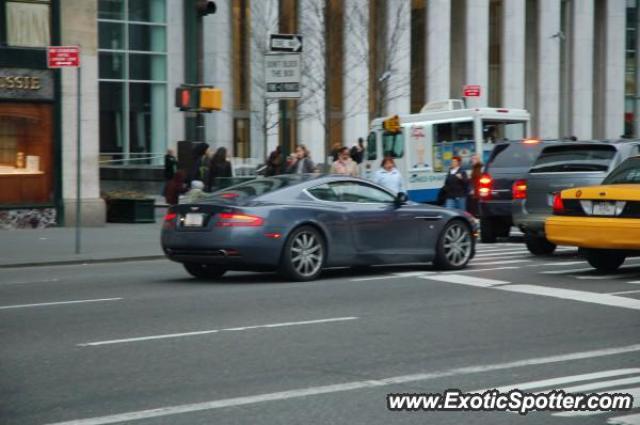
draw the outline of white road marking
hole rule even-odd
[[[472,264],[475,266],[497,265],[510,264],[522,263],[526,262],[530,262],[533,260],[528,260],[525,259],[521,260],[516,260],[496,261],[479,263],[473,262]]]
[[[47,279],[31,281],[27,281],[9,282],[2,282],[1,285],[16,285],[31,284],[44,283],[57,282],[61,280],[57,278],[52,278],[54,279]]]
[[[610,418],[607,422],[607,424],[612,425],[640,425],[640,413],[636,414],[621,416]]]
[[[559,262],[555,262],[541,264],[544,266],[567,266],[572,265],[585,264],[586,262],[586,260],[582,260],[584,261],[577,261]]]
[[[517,247],[508,248],[494,249],[486,250],[478,249],[477,252],[484,253],[504,253],[524,251],[529,251],[523,246],[519,246]]]
[[[640,293],[640,290],[630,290],[628,291],[622,291],[618,292],[608,293],[608,295],[622,295],[627,294]]]
[[[503,386],[496,388],[494,388],[500,392],[508,392],[512,390],[517,389],[524,391],[532,389],[549,388],[555,388],[560,385],[568,383],[586,381],[596,379],[613,377],[638,373],[640,373],[640,368],[627,368],[625,369],[619,369],[575,375],[566,376],[542,380],[534,381]],[[475,391],[472,391],[480,393],[487,391],[489,388]]]
[[[523,285],[514,285],[499,287],[495,289],[506,291],[535,295],[545,296],[557,298],[604,305],[629,309],[640,310],[640,300],[612,295],[582,291],[573,290],[525,284]]]
[[[633,377],[625,378],[607,381],[597,382],[586,384],[563,388],[558,388],[568,393],[594,392],[592,390],[596,390],[634,384],[640,383],[640,376],[635,376]],[[616,392],[614,391],[606,391],[609,392]]]
[[[466,285],[470,286],[483,287],[492,287],[492,286],[509,284],[510,282],[492,279],[480,278],[472,276],[468,276],[456,274],[442,274],[444,275],[424,276],[419,278],[430,280],[440,281],[450,283]]]
[[[572,269],[561,270],[547,271],[540,272],[543,274],[553,274],[551,275],[560,274],[558,275],[564,274],[568,274],[580,272],[591,271],[595,271],[595,269],[591,267],[588,268]]]
[[[640,280],[636,281],[630,281],[627,283],[632,284],[640,284]]]
[[[443,274],[459,273],[480,272],[488,271],[501,270],[513,269],[517,269],[520,267],[510,266],[503,266],[505,267],[484,268],[479,269],[469,268],[466,269],[447,272],[443,272]]]
[[[630,346],[611,348],[528,359],[504,363],[464,367],[435,372],[411,374],[376,380],[369,380],[355,381],[337,384],[296,389],[285,391],[209,401],[196,403],[161,407],[154,409],[135,411],[105,416],[60,422],[51,425],[101,425],[133,421],[179,414],[204,411],[236,406],[307,397],[311,396],[387,386],[411,382],[416,382],[463,375],[555,363],[609,356],[640,351],[640,343]]]
[[[289,322],[269,324],[230,328],[188,332],[180,333],[166,334],[146,336],[93,342],[76,344],[82,347],[108,345],[125,343],[174,338],[202,335],[228,331],[240,331],[267,328],[272,328],[285,327],[316,324],[347,321],[359,319],[357,317],[340,317],[333,318],[294,322]]]
[[[524,255],[529,256],[531,255],[528,250],[517,250],[519,251],[515,251],[504,253],[486,253],[488,254],[483,253],[475,255],[475,258],[496,257],[501,256],[505,257],[522,256]]]
[[[632,408],[640,407],[640,387],[635,387],[633,388],[622,388],[609,390],[606,392],[615,394],[619,393],[630,394],[633,398]],[[567,417],[589,416],[610,413],[612,413],[608,411],[567,411],[553,414],[552,416]]]
[[[576,276],[577,279],[588,280],[604,280],[608,279],[625,278],[630,276],[626,276],[623,274],[613,274],[611,275],[602,275],[582,276]]]
[[[74,304],[84,303],[101,302],[122,300],[122,298],[105,298],[103,299],[90,299],[80,300],[64,301],[54,302],[40,303],[28,304],[14,305],[0,306],[0,310],[14,309],[36,307],[41,307],[61,305]]]

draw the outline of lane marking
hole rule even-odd
[[[594,390],[626,385],[635,384],[640,383],[640,377],[636,376],[634,377],[624,378],[620,379],[593,383],[563,388],[560,388],[568,393],[572,393],[585,392]],[[606,391],[609,392],[615,392],[613,391]]]
[[[515,361],[504,363],[464,367],[435,372],[430,372],[399,376],[375,380],[354,381],[337,384],[296,389],[285,391],[209,401],[196,403],[170,406],[90,418],[53,423],[47,425],[102,425],[133,421],[179,414],[205,411],[223,408],[299,398],[308,397],[317,395],[343,392],[437,379],[463,375],[549,364],[616,355],[640,351],[640,344],[628,346],[570,353]]]
[[[82,343],[76,345],[81,347],[109,345],[133,342],[137,342],[153,340],[174,338],[194,336],[210,334],[229,331],[240,331],[257,329],[270,328],[286,327],[317,324],[326,323],[347,321],[359,319],[357,317],[340,317],[334,318],[292,322],[288,322],[249,326],[199,331],[154,335],[141,337],[137,337]]]
[[[607,424],[612,425],[640,425],[640,413],[636,414],[621,416],[610,418],[607,422]]]
[[[431,280],[464,285],[480,287],[492,287],[492,286],[509,284],[510,282],[492,279],[480,278],[472,276],[468,276],[456,274],[448,274],[444,275],[428,276],[419,277],[422,279]]]
[[[632,408],[640,407],[640,387],[635,387],[633,388],[623,388],[615,389],[607,391],[609,393],[622,393],[631,395],[633,398]],[[567,411],[553,414],[552,416],[567,417],[587,416],[604,414],[607,413],[612,413],[609,411]]]
[[[491,265],[512,264],[528,262],[530,262],[533,260],[529,260],[524,259],[520,260],[497,261],[478,263],[473,262],[469,264],[471,264],[481,266]]]
[[[608,279],[623,278],[627,278],[630,276],[625,276],[625,274],[613,274],[611,275],[604,275],[582,276],[574,276],[578,279],[587,280],[603,280]],[[633,277],[637,274],[633,273],[632,275]]]
[[[442,274],[449,274],[453,273],[455,274],[459,273],[480,272],[488,271],[501,270],[513,269],[517,269],[520,267],[510,266],[504,266],[506,267],[485,268],[477,269],[469,268],[461,270],[457,270],[452,272],[451,271],[447,272],[443,272]]]
[[[582,260],[584,261],[573,261],[563,262],[559,262],[545,263],[541,265],[545,266],[567,266],[572,265],[585,264],[586,262],[586,260]]]
[[[595,269],[591,267],[588,268],[572,269],[563,270],[545,271],[539,273],[546,274],[553,274],[551,275],[560,274],[568,274],[580,272],[591,271],[595,271]]]
[[[501,256],[506,257],[508,256],[510,258],[514,256],[532,256],[532,254],[527,250],[518,250],[520,251],[516,251],[505,253],[486,253],[488,254],[483,253],[475,255],[475,257],[479,258],[490,257],[494,257]]]
[[[2,285],[17,285],[32,284],[45,283],[54,282],[58,282],[61,280],[57,278],[52,278],[54,279],[47,279],[31,281],[27,281],[9,282],[4,282],[0,284]]]
[[[622,295],[627,294],[640,293],[640,290],[631,290],[627,291],[624,291],[608,293],[608,295]]]
[[[623,369],[618,369],[575,375],[566,376],[548,379],[508,385],[495,388],[500,392],[508,392],[514,389],[518,389],[523,391],[533,389],[546,388],[544,387],[555,388],[559,385],[568,383],[586,381],[596,379],[613,377],[638,373],[640,373],[640,368],[627,368]],[[481,393],[493,388],[486,388],[472,392],[477,392]]]
[[[28,304],[14,305],[0,306],[0,310],[17,309],[21,308],[40,307],[62,305],[73,304],[86,303],[101,302],[122,300],[124,298],[104,298],[102,299],[90,299],[80,300],[64,301],[54,302],[40,303]]]
[[[549,287],[523,284],[521,285],[513,285],[495,288],[499,290],[533,295],[537,295],[570,300],[604,305],[629,309],[640,310],[640,300],[612,295],[606,294]]]

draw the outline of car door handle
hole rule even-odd
[[[424,220],[433,221],[438,220],[444,218],[440,215],[436,215],[432,216],[417,216],[413,218],[419,220]]]

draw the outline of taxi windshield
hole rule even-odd
[[[640,184],[640,157],[635,158],[631,158],[625,161],[608,175],[603,182],[603,184]]]

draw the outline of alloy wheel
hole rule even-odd
[[[295,236],[291,246],[291,262],[295,270],[302,276],[307,277],[314,275],[321,268],[323,261],[323,250],[322,243],[315,234],[308,232],[301,232]]]
[[[469,230],[462,224],[455,223],[447,228],[444,238],[443,249],[444,247],[444,255],[451,266],[458,267],[464,265],[470,258],[472,251],[472,242]]]

